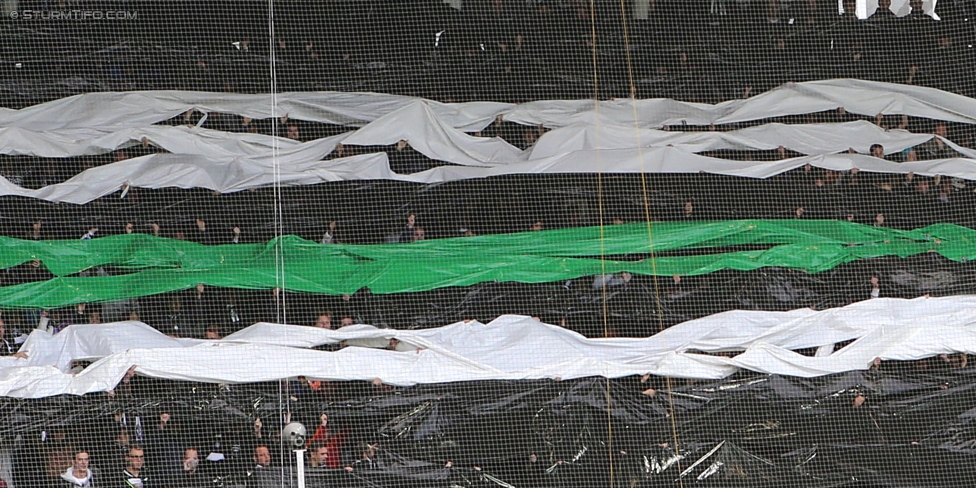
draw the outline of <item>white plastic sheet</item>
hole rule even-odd
[[[234,114],[257,119],[287,116],[291,118],[339,125],[362,126],[421,98],[372,93],[326,92],[306,92],[271,94],[236,94],[170,90],[165,91],[115,92],[100,92],[77,95],[17,110],[0,110],[0,127],[16,127],[39,131],[63,129],[94,129],[110,131],[147,126],[173,118],[191,109],[206,113]],[[453,127],[466,131],[477,131],[487,126],[499,115],[510,109],[512,104],[493,102],[475,102],[452,104],[429,101],[435,113]]]
[[[151,91],[120,93],[104,92],[77,95],[18,110],[0,110],[0,127],[14,127],[39,131],[63,129],[90,129],[109,131],[148,126],[174,117],[188,110],[242,115],[256,119],[287,116],[291,118],[340,125],[361,126],[418,101],[426,103],[435,116],[450,126],[465,132],[481,131],[500,115],[510,121],[532,126],[560,127],[580,123],[660,128],[666,125],[700,125],[732,123],[845,108],[847,112],[873,117],[879,113],[903,115],[976,124],[976,100],[933,88],[851,79],[837,79],[786,84],[748,99],[732,100],[713,105],[662,99],[618,99],[596,102],[589,100],[558,100],[536,101],[518,105],[495,102],[473,102],[449,104],[412,97],[372,93],[304,92],[259,95],[181,91]]]
[[[402,140],[407,142],[412,148],[432,159],[464,165],[482,166],[520,161],[526,159],[522,151],[500,138],[475,137],[453,127],[436,117],[427,102],[417,101],[378,119],[355,132],[345,139],[344,144],[364,146],[377,145],[393,145]]]
[[[561,155],[493,166],[442,166],[412,174],[399,174],[392,171],[386,153],[371,153],[323,161],[282,162],[277,166],[266,158],[212,158],[196,155],[156,154],[134,158],[86,170],[64,182],[37,189],[26,189],[0,176],[0,196],[17,196],[77,204],[83,204],[121,190],[127,186],[142,188],[202,188],[227,193],[279,184],[285,186],[311,185],[327,182],[357,180],[390,180],[428,184],[518,174],[551,174],[706,173],[755,178],[766,178],[807,165],[838,171],[847,171],[856,168],[862,171],[898,174],[939,175],[976,180],[976,160],[965,158],[897,163],[858,154],[838,154],[800,157],[771,162],[739,161],[705,157],[674,147],[580,150]]]
[[[837,153],[853,149],[859,153],[868,153],[871,145],[877,143],[883,145],[886,154],[898,153],[931,140],[934,136],[930,134],[917,134],[902,130],[886,130],[866,121],[856,121],[836,124],[785,124],[773,123],[725,132],[687,132],[637,128],[633,127],[580,124],[568,126],[553,130],[543,135],[531,150],[530,159],[539,159],[566,154],[579,150],[672,146],[693,153],[722,150],[775,150],[780,147],[806,155],[817,155]]]
[[[190,155],[157,154],[144,156],[86,170],[64,182],[33,190],[19,187],[0,177],[0,195],[12,195],[37,198],[55,202],[82,204],[123,189],[127,186],[142,188],[204,188],[226,193],[278,184],[284,186],[307,185],[355,179],[398,179],[390,169],[386,153],[371,153],[324,161],[283,164],[276,168],[271,162],[257,159],[241,158],[216,159]]]
[[[384,179],[433,184],[464,179],[520,174],[701,172],[763,179],[807,164],[829,169],[939,175],[976,180],[976,152],[942,140],[966,158],[898,164],[855,154],[831,154],[851,148],[864,153],[874,142],[884,145],[887,153],[898,152],[930,140],[933,135],[884,130],[865,122],[801,125],[768,124],[729,132],[671,132],[654,129],[666,124],[688,123],[697,125],[738,122],[845,107],[848,111],[870,115],[887,112],[976,124],[976,100],[930,88],[854,80],[828,80],[788,84],[746,100],[734,100],[714,105],[686,103],[672,100],[540,101],[517,105],[486,102],[447,104],[410,97],[376,94],[323,92],[278,94],[273,104],[271,96],[173,91],[85,94],[22,109],[0,111],[0,153],[61,157],[100,154],[146,142],[173,153],[135,158],[84,171],[68,181],[36,190],[26,189],[0,177],[0,194],[83,204],[127,186],[150,188],[201,188],[229,192],[274,185],[309,185],[328,181]],[[256,118],[277,116],[363,126],[357,131],[304,143],[265,135],[229,133],[198,128],[148,125],[174,116],[191,107],[206,112],[236,113]],[[339,145],[390,145],[402,140],[431,159],[457,164],[405,176],[391,172],[385,154],[379,153],[324,161]],[[499,116],[525,124],[560,127],[544,135],[530,151],[521,151],[501,139],[477,137],[467,134],[488,125]],[[781,146],[810,156],[773,162],[745,162],[708,158],[694,153],[726,149],[771,150]]]
[[[82,394],[112,389],[132,365],[138,374],[174,380],[222,383],[244,383],[302,377],[326,380],[380,380],[395,385],[495,379],[502,380],[553,378],[568,379],[591,376],[618,377],[646,373],[686,378],[719,379],[743,369],[772,374],[811,377],[869,368],[876,357],[885,360],[912,360],[956,352],[976,354],[976,296],[869,300],[826,311],[803,309],[787,312],[731,311],[679,324],[651,337],[640,339],[588,339],[571,331],[521,316],[503,316],[485,325],[473,320],[425,330],[378,329],[367,325],[354,325],[334,331],[305,326],[259,323],[218,341],[171,339],[138,322],[71,326],[54,337],[44,331],[34,331],[22,348],[28,359],[4,358],[0,363],[0,395],[36,398],[59,394]],[[344,341],[381,345],[394,337],[414,349],[404,352],[368,347],[347,347],[337,352],[314,351],[310,347]],[[793,350],[821,347],[829,351],[836,343],[853,340],[851,344],[835,352],[814,357],[802,356]],[[74,360],[98,360],[75,377],[65,372]],[[733,358],[713,354],[722,352],[742,352]]]

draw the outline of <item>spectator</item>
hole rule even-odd
[[[271,451],[267,445],[259,444],[254,449],[253,460],[255,464],[252,471],[257,472],[271,467],[272,461]]]
[[[412,242],[422,241],[425,240],[425,232],[423,228],[418,226],[414,228],[414,230],[412,238]]]
[[[933,138],[917,147],[916,150],[920,155],[921,159],[945,159],[959,156],[958,153],[949,147],[945,142],[948,137],[948,130],[945,122],[936,122],[933,134]]]
[[[205,488],[212,485],[213,481],[200,472],[199,466],[200,462],[198,450],[194,448],[187,448],[184,453],[181,465],[182,469],[178,476],[172,481],[172,485],[167,484],[167,486],[174,486],[180,488]]]
[[[351,472],[355,470],[368,470],[379,469],[383,466],[376,456],[379,445],[375,443],[365,443],[362,447],[360,458],[345,467],[345,470]]]
[[[332,329],[331,316],[331,312],[326,312],[319,315],[316,321],[315,326],[319,328],[328,329]]]
[[[86,450],[77,450],[74,454],[72,466],[65,471],[61,476],[61,488],[99,488],[101,485],[100,473],[97,468],[90,467],[90,453]]]
[[[159,422],[153,427],[146,429],[146,440],[150,455],[150,465],[154,466],[154,473],[160,477],[158,481],[162,481],[164,485],[180,477],[182,458],[186,453],[180,448],[179,433],[174,425],[171,414],[167,412],[162,412],[159,417]]]
[[[328,244],[339,243],[338,238],[337,240],[336,235],[337,223],[334,221],[330,222],[328,230],[325,233],[320,241],[321,244]]]
[[[141,446],[133,445],[129,449],[125,457],[126,461],[126,467],[123,471],[122,478],[124,485],[130,488],[154,488],[155,484],[150,479],[144,469],[144,451]]]
[[[211,340],[221,340],[222,338],[220,327],[215,325],[212,325],[205,330],[204,339]]]
[[[337,469],[341,467],[341,451],[348,434],[329,425],[329,415],[324,412],[319,415],[320,423],[313,435],[307,442],[307,445],[314,445],[321,442],[326,448],[326,457],[322,458],[323,464],[329,468]]]
[[[206,245],[212,245],[217,243],[217,239],[214,237],[213,233],[208,230],[206,221],[202,219],[198,218],[195,220],[196,228],[196,232],[192,240],[198,243]]]
[[[885,157],[884,147],[880,144],[875,143],[870,146],[870,152],[871,156],[881,159],[884,159]]]
[[[323,442],[319,441],[311,445],[309,453],[310,463],[310,469],[316,470],[320,470],[328,468],[324,461],[329,458],[328,448]]]
[[[415,237],[416,218],[416,214],[409,214],[407,218],[407,222],[406,226],[400,233],[394,242],[399,242],[403,243],[408,242],[413,242]]]
[[[288,138],[297,141],[301,141],[299,129],[297,125],[293,124],[289,124],[286,129],[286,138]]]
[[[32,227],[29,233],[26,238],[28,240],[32,240],[37,241],[44,240],[48,238],[42,230],[43,226],[43,220],[37,219],[32,223]]]
[[[6,331],[6,326],[4,320],[0,316],[0,356],[10,356],[26,358],[26,354],[17,352],[18,347],[13,339],[8,337]]]

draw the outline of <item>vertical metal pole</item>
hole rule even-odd
[[[297,476],[298,488],[305,488],[305,474],[304,455],[306,451],[305,449],[295,449],[294,452],[296,456],[297,470]]]

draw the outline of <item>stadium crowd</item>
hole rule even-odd
[[[910,229],[943,222],[973,227],[976,223],[970,211],[976,201],[973,182],[957,178],[825,170],[808,165],[765,180],[709,175],[647,175],[648,185],[628,176],[607,179],[601,201],[595,201],[590,177],[578,174],[562,184],[588,195],[568,205],[562,192],[540,195],[513,220],[503,203],[480,202],[476,206],[468,196],[445,212],[410,206],[410,190],[391,197],[399,208],[392,217],[376,218],[388,208],[389,195],[375,199],[355,195],[357,211],[371,220],[355,220],[339,215],[303,215],[288,231],[323,244],[352,243],[408,243],[424,239],[552,229],[645,220],[643,199],[648,199],[651,221],[697,221],[743,219],[836,219],[882,227]],[[54,310],[11,311],[5,316],[10,334],[18,337],[38,326],[56,332],[69,324],[143,320],[167,334],[195,338],[217,338],[257,321],[277,322],[289,318],[302,323],[323,315],[340,323],[385,323],[364,304],[373,298],[367,289],[350,296],[310,299],[275,290],[266,292],[215,289],[201,284],[190,290],[110,303],[81,305]],[[225,196],[211,195],[208,209],[161,218],[106,216],[86,222],[51,222],[39,217],[6,229],[7,236],[38,241],[53,239],[96,239],[104,235],[142,233],[210,245],[261,242],[271,237],[266,223],[254,220],[254,213],[235,221],[241,209],[254,206],[240,198],[259,198],[248,191],[228,204],[219,203]],[[968,137],[968,127],[945,122],[878,116],[871,121],[887,128],[907,128],[948,138]],[[879,144],[871,146],[871,156],[898,161],[916,161],[960,156],[936,137],[925,143],[896,154],[887,154]],[[353,147],[336,149],[341,154],[386,150],[400,171],[413,171],[439,164],[414,151],[404,141],[388,148]],[[0,280],[3,286],[42,281],[55,277],[36,261],[2,270]],[[497,121],[480,135],[502,137],[523,148],[530,146],[541,130]],[[216,114],[205,122],[220,130],[265,130],[275,126],[268,122]],[[282,123],[288,137],[303,139],[328,135],[340,128],[287,120]],[[798,155],[781,148],[776,151],[737,151],[714,155],[729,158],[775,160]],[[700,287],[695,279],[676,277],[661,287],[676,297]],[[807,122],[811,120],[846,121],[858,119],[842,110],[776,121]],[[104,161],[119,160],[156,150],[145,144],[103,157]],[[56,182],[52,167],[64,172],[66,167],[41,163],[43,178],[31,180],[35,186]],[[508,180],[499,182],[510,194],[533,193],[532,185]],[[451,182],[464,195],[469,187],[492,194],[490,182]],[[156,191],[131,189],[128,199],[153,201]],[[314,209],[323,194],[306,194],[293,198]],[[631,286],[631,275],[608,278],[607,287]],[[81,275],[113,275],[124,271],[102,266]],[[176,117],[171,123],[194,123],[199,114],[189,113]],[[681,127],[672,130],[729,130],[736,127]],[[548,320],[565,323],[567,318],[548,316]],[[322,312],[329,309],[340,310],[337,317]],[[325,184],[326,198],[337,198]],[[226,121],[239,119],[240,127],[233,127]],[[592,209],[603,207],[603,220]],[[95,208],[113,196],[95,201]],[[540,187],[552,183],[542,177]],[[389,191],[378,185],[377,194]]]
[[[0,104],[15,107],[89,90],[106,91],[173,89],[266,93],[271,88],[266,76],[269,59],[275,60],[276,86],[281,91],[369,91],[414,95],[445,101],[567,99],[601,97],[671,98],[712,103],[756,94],[785,82],[835,78],[855,78],[930,86],[973,96],[970,2],[960,1],[936,4],[937,20],[924,13],[923,2],[912,0],[900,19],[887,8],[893,2],[881,0],[879,10],[866,20],[856,19],[855,1],[822,0],[794,1],[772,0],[731,1],[645,0],[624,3],[571,0],[474,0],[403,2],[379,0],[367,4],[349,3],[317,7],[298,2],[281,1],[274,8],[274,39],[268,36],[266,5],[249,8],[211,4],[185,4],[176,9],[166,2],[139,2],[137,19],[117,24],[46,24],[47,31],[10,33],[8,58],[25,60],[20,69],[0,75],[0,83],[9,95]],[[76,50],[79,36],[99,54],[97,64],[80,57],[57,64],[58,76],[74,80],[70,84],[51,77],[51,65],[31,62],[38,56]],[[116,8],[118,2],[52,2],[23,0],[20,7],[39,11],[78,6]],[[146,45],[154,47],[147,63]],[[22,21],[15,26],[34,27]]]

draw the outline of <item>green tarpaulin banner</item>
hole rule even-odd
[[[976,258],[976,230],[949,224],[938,224],[914,230],[897,230],[839,221],[793,220],[745,220],[739,221],[639,223],[511,234],[450,238],[409,243],[365,245],[321,244],[287,235],[263,244],[235,244],[211,246],[138,234],[112,236],[91,240],[31,241],[0,237],[0,268],[9,268],[37,260],[57,277],[50,280],[0,287],[0,307],[51,308],[79,303],[114,301],[191,288],[198,284],[245,289],[283,288],[290,291],[329,294],[351,294],[364,287],[381,294],[422,291],[451,286],[466,286],[489,281],[534,283],[559,281],[591,275],[626,271],[642,275],[698,275],[726,269],[745,271],[766,267],[780,267],[818,273],[851,261],[884,256],[908,256],[932,251],[954,261]],[[77,276],[81,272],[104,265],[127,270],[127,274],[111,276]]]

